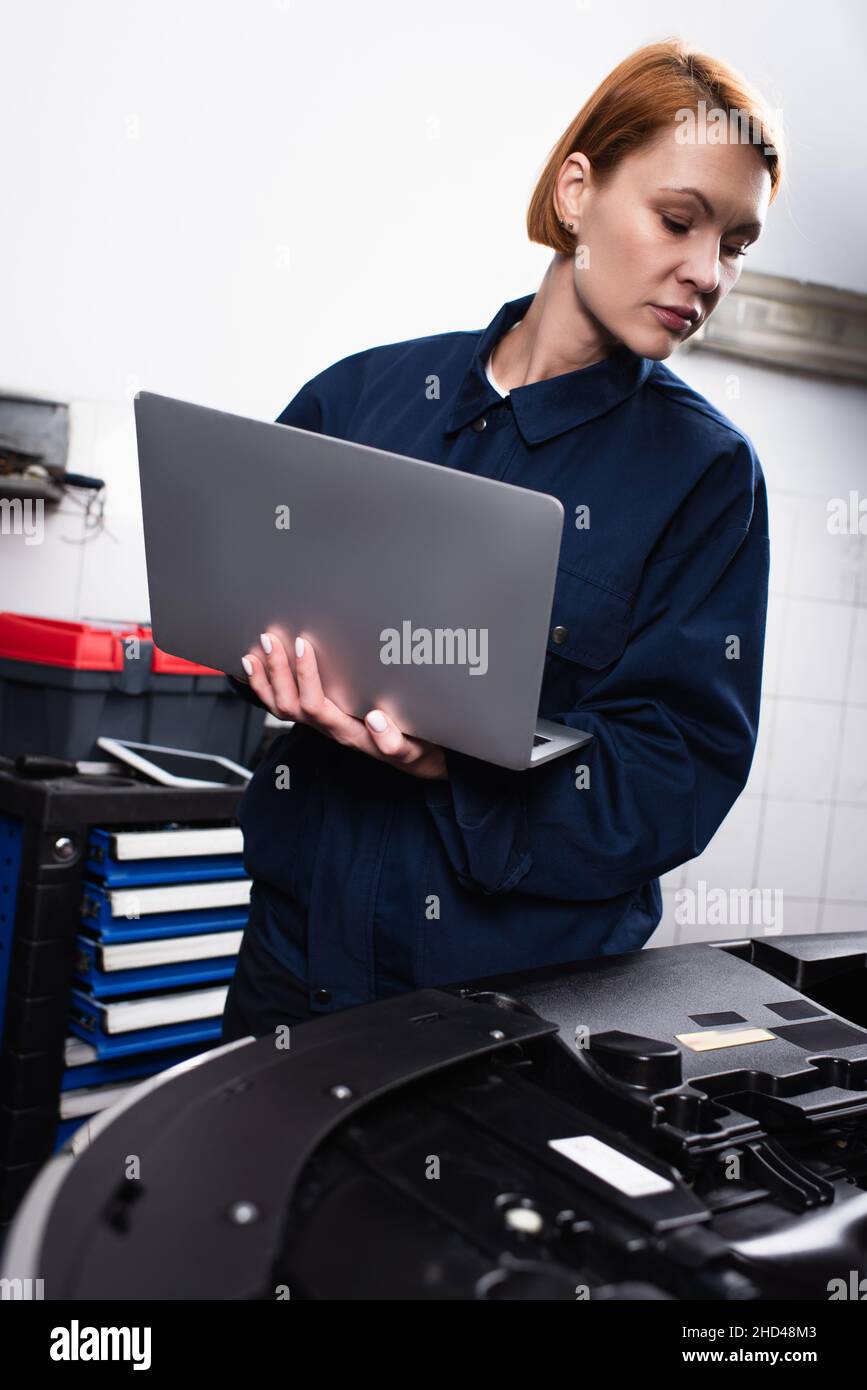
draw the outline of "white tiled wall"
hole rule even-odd
[[[0,605],[3,609],[39,616],[81,620],[96,619],[147,622],[149,613],[133,409],[132,403],[78,401],[70,403],[70,439],[67,471],[102,478],[106,483],[102,518],[94,505],[94,494],[81,488],[66,492],[59,508],[45,508],[45,538],[42,545],[26,545],[23,536],[5,535],[0,546]]]
[[[854,491],[867,500],[867,392],[861,387],[811,379],[804,375],[758,368],[698,351],[671,364],[676,371],[714,401],[753,438],[768,482],[772,564],[761,717],[756,754],[745,791],[703,854],[663,877],[664,916],[649,945],[763,935],[780,919],[758,920],[732,907],[729,926],[688,921],[683,889],[751,889],[781,890],[783,933],[867,929],[867,535],[833,535],[828,528],[828,501]],[[734,374],[740,388],[736,399],[723,400],[720,386]]]

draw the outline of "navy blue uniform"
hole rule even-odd
[[[498,339],[527,312],[534,295],[506,302],[485,330],[444,333],[363,350],[335,363],[304,385],[277,421],[554,494],[566,508],[539,714],[593,733],[592,745],[538,767],[515,773],[446,749],[448,781],[420,780],[299,724],[275,739],[239,806],[247,871],[254,881],[248,934],[255,933],[258,959],[290,971],[314,1015],[417,987],[637,949],[648,940],[661,915],[660,875],[703,851],[747,781],[758,728],[769,562],[766,488],[751,439],[663,363],[638,356],[625,346],[589,367],[517,388],[504,400],[486,378],[484,366]],[[275,789],[274,768],[289,766],[292,790]]]

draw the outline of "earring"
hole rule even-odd
[[[571,233],[573,230],[574,224],[571,220],[568,224],[568,228]],[[563,219],[559,219],[559,224],[562,229],[566,224]]]

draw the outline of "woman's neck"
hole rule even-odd
[[[572,257],[556,253],[552,260],[538,290],[522,320],[501,338],[495,346],[491,360],[491,371],[500,387],[505,391],[581,369],[608,357],[619,344],[588,312],[579,299],[575,288]]]

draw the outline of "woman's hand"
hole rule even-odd
[[[282,642],[275,634],[265,632],[260,637],[265,659],[258,653],[248,653],[241,659],[251,688],[277,718],[307,724],[340,743],[357,749],[423,779],[448,780],[445,756],[442,746],[406,736],[379,710],[370,711],[362,720],[344,712],[325,695],[321,685],[315,654],[309,639],[297,638],[294,674]]]

